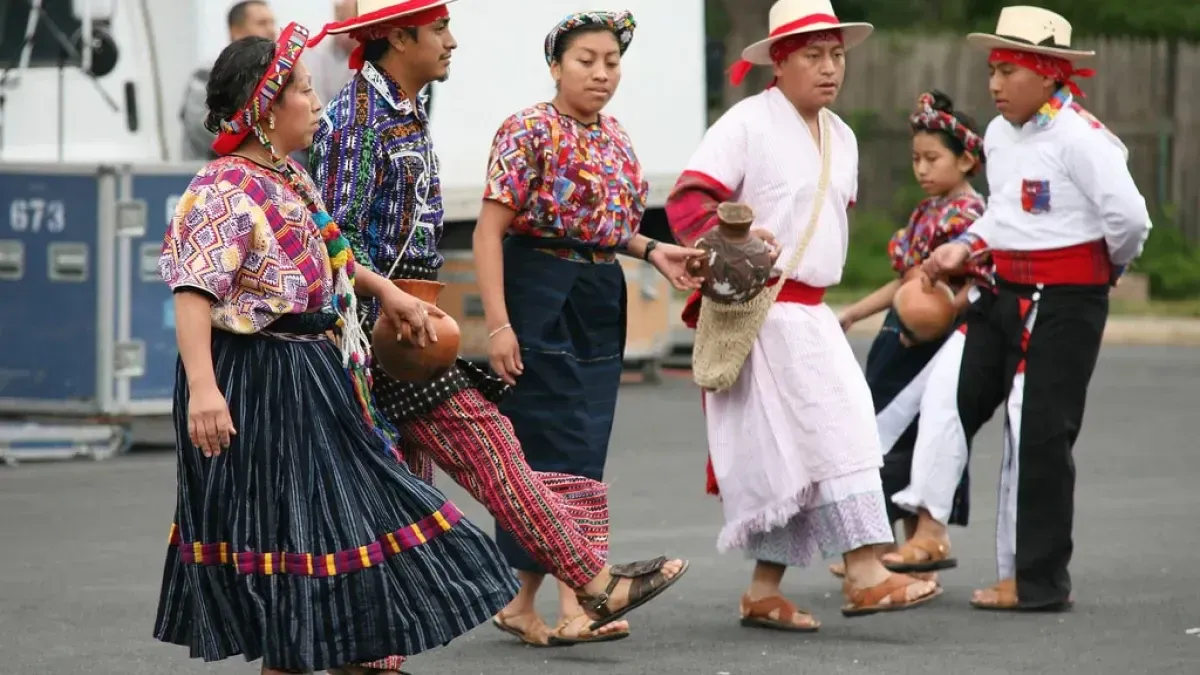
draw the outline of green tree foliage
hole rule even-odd
[[[1151,2],[1129,2],[1125,0],[1094,0],[1084,3],[1073,0],[1029,0],[1033,4],[1060,13],[1070,21],[1076,34],[1155,38],[1175,38],[1187,41],[1200,41],[1200,3],[1196,0],[1155,0]],[[834,0],[835,9],[841,19],[851,21],[869,21],[881,29],[893,30],[946,31],[963,32],[993,29],[1001,7],[1021,3],[1016,0],[859,0]],[[710,37],[723,38],[728,28],[727,12],[730,5],[770,7],[774,0],[738,0],[734,3],[708,0]]]

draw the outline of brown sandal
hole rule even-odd
[[[616,641],[630,637],[631,633],[627,630],[603,634],[598,633],[586,626],[579,631],[577,635],[573,636],[564,635],[563,631],[582,616],[586,618],[586,615],[580,615],[562,621],[553,631],[549,638],[549,645],[554,646],[572,646],[578,644],[591,644],[611,642]]]
[[[821,625],[811,613],[801,609],[781,595],[773,595],[751,602],[747,596],[743,596],[741,602],[741,626],[752,627],[802,633],[816,633]],[[809,618],[809,624],[797,624],[793,620],[798,613]]]
[[[908,575],[920,581],[931,581],[940,584],[937,572],[910,572]],[[841,579],[845,579],[845,568],[843,563],[835,563],[830,565],[828,569],[832,576]]]
[[[992,586],[977,592],[990,592],[994,597],[990,600],[978,600],[973,597],[969,604],[974,608],[989,611],[1026,612],[1053,612],[1069,610],[1073,607],[1073,595],[1064,601],[1041,607],[1022,607],[1019,601],[1015,579],[1005,579]]]
[[[590,615],[599,617],[589,626],[589,630],[596,631],[605,625],[622,618],[627,614],[652,600],[680,579],[689,570],[689,562],[685,560],[679,572],[668,579],[662,572],[662,568],[669,561],[664,555],[655,559],[615,565],[610,568],[611,579],[605,590],[598,595],[592,596],[580,589],[576,591],[576,599]],[[627,605],[615,611],[609,608],[608,603],[619,582],[623,578],[631,579]]]
[[[848,583],[843,583],[843,592],[849,602],[842,609],[842,614],[847,617],[860,617],[883,612],[902,611],[914,608],[929,602],[942,594],[943,590],[940,586],[936,586],[927,594],[911,600],[907,600],[907,590],[911,585],[922,582],[910,576],[892,573],[887,580],[873,587],[860,589],[851,588]]]
[[[901,557],[901,562],[891,562],[883,561],[884,566],[890,571],[903,573],[918,572],[931,572],[957,567],[957,559],[949,556],[951,547],[930,537],[918,537],[905,542],[895,553]]]
[[[523,643],[528,646],[536,648],[543,648],[555,646],[561,646],[554,644],[550,639],[546,642],[540,642],[530,637],[529,633],[509,624],[501,615],[497,614],[492,617],[492,625],[499,630],[517,638]]]

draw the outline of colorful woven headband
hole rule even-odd
[[[989,63],[1010,63],[1033,71],[1038,74],[1064,84],[1076,98],[1083,98],[1084,94],[1072,79],[1074,77],[1089,78],[1095,76],[1095,71],[1091,69],[1075,69],[1073,63],[1068,59],[1060,57],[1014,49],[994,48],[989,55]]]
[[[984,150],[984,143],[981,137],[963,124],[951,114],[934,108],[934,97],[932,93],[924,93],[919,98],[916,112],[909,118],[913,130],[944,131],[950,134],[961,142],[965,150],[971,154],[982,164],[986,161]]]
[[[306,45],[308,32],[306,28],[294,22],[286,27],[276,42],[275,57],[244,108],[230,118],[222,121],[218,135],[211,147],[218,155],[228,155],[236,150],[259,123],[271,104],[278,96],[286,84]]]
[[[367,42],[385,38],[394,30],[402,28],[418,28],[449,17],[449,11],[445,4],[434,7],[385,21],[364,26],[350,31],[348,35],[358,43],[349,56],[348,66],[351,70],[360,71],[365,64],[364,53],[364,46]],[[327,24],[320,33],[308,42],[308,47],[316,47],[330,31],[336,31],[342,26],[361,20],[362,16],[344,22]]]
[[[618,40],[620,53],[624,54],[631,43],[637,23],[630,12],[626,11],[613,12],[599,11],[577,13],[570,15],[561,21],[547,36],[545,40],[545,56],[548,64],[553,63],[555,49],[560,40],[568,33],[578,28],[586,26],[600,26],[612,31]]]

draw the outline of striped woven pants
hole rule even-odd
[[[424,463],[430,460],[486,507],[500,525],[515,536],[525,550],[552,575],[578,589],[599,575],[608,558],[609,522],[606,485],[587,478],[559,473],[537,472],[529,468],[509,420],[475,389],[461,390],[428,415],[398,423],[401,433],[401,453],[415,475],[427,475]]]

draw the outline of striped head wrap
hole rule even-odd
[[[621,55],[625,53],[631,43],[637,24],[630,11],[590,11],[571,14],[558,23],[549,33],[545,39],[545,57],[548,64],[553,62],[555,49],[564,36],[576,29],[587,26],[599,26],[610,30],[617,38]]]
[[[943,131],[958,139],[966,151],[976,158],[979,165],[983,165],[985,161],[984,145],[983,138],[963,124],[953,114],[934,108],[935,96],[931,91],[919,95],[916,111],[910,117],[910,125],[914,131]]]

